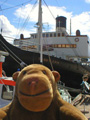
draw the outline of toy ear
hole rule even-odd
[[[12,76],[14,81],[16,81],[19,73],[21,72],[19,71],[15,72]]]
[[[60,74],[56,71],[52,71],[53,74],[55,78],[55,80],[57,83],[60,79]]]

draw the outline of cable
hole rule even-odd
[[[0,40],[2,44],[4,49],[8,52],[9,52],[11,57],[19,64],[24,63],[21,59],[12,52],[3,42],[4,41],[0,39]],[[17,59],[16,60],[16,58],[17,58]],[[26,63],[25,64],[26,66]]]
[[[27,22],[28,22],[30,18],[29,15],[28,15],[23,24],[17,35],[16,38],[18,35],[19,34],[20,34],[21,31],[24,31],[25,26],[26,28]],[[33,6],[32,7],[31,11],[29,12],[31,13],[33,9],[34,9],[37,2],[37,0],[36,0]]]
[[[46,41],[45,46],[46,44],[46,49],[48,56],[51,67],[52,71],[54,71],[53,65],[49,52],[50,54],[48,47],[47,48],[48,43],[47,45],[47,38],[46,40],[45,43]]]
[[[2,28],[3,24],[1,19],[1,26],[0,31],[2,35]],[[0,4],[0,9],[2,13],[1,13],[3,16],[3,13],[1,5]]]
[[[24,3],[11,7],[0,10],[1,11],[2,11],[14,8],[22,5],[28,3],[32,1],[32,0],[29,1]]]
[[[18,22],[17,27],[16,36],[17,36],[17,33],[18,35],[20,24],[21,18],[20,16]],[[24,6],[21,6],[21,10],[22,8]],[[16,38],[17,38],[17,37],[16,37]]]
[[[48,6],[44,0],[43,0],[49,11],[54,19],[55,19],[55,18]]]
[[[57,5],[60,6],[58,0],[56,0]]]
[[[16,39],[14,37],[2,36],[7,38]]]

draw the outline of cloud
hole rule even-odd
[[[16,30],[18,29],[13,26],[15,25],[12,25],[8,19],[6,19],[8,18],[3,15],[0,15],[0,24],[2,31],[2,33],[0,29],[1,34],[6,38],[4,39],[8,39],[6,40],[12,43],[14,38],[19,37],[17,34],[18,32],[19,31],[19,34],[23,33],[23,32],[19,30]],[[26,37],[29,36],[30,36],[29,33],[29,31],[25,30],[24,32]]]
[[[47,25],[46,26],[50,25],[49,26],[49,30],[55,31],[55,28],[56,20],[55,20],[57,16],[64,16],[70,19],[67,19],[67,21],[70,20],[71,16],[72,16],[72,12],[67,12],[65,7],[61,7],[49,6],[49,10],[46,6],[43,6],[42,9],[42,16],[44,27],[46,23]],[[26,17],[28,21],[26,22],[33,22],[34,24],[35,25],[37,23],[38,19],[38,6],[36,6],[32,11],[32,7],[34,7],[30,4],[29,4],[25,6],[16,10],[14,14],[19,18],[19,17],[23,19],[26,19]],[[33,25],[32,27],[33,23],[31,26],[31,28],[34,27]]]
[[[90,19],[90,12],[84,12],[78,15],[73,16],[72,19],[72,30],[73,34],[75,30],[76,31],[78,28],[81,32],[81,34],[87,35],[87,33],[90,38],[89,30],[90,32],[90,21],[89,23]]]
[[[53,24],[55,19],[54,20],[53,15],[55,17],[57,17],[57,15],[62,16],[67,16],[65,17],[71,16],[72,13],[70,12],[66,12],[66,8],[65,7],[61,7],[49,6],[49,10],[46,6],[43,6],[42,12],[43,16],[43,22],[47,22],[47,21],[51,24]],[[24,7],[17,9],[15,13],[14,14],[18,17],[24,18],[24,19],[28,16],[30,18],[29,21],[37,22],[38,18],[38,7],[35,7],[32,11],[32,7],[34,7],[30,4],[29,4]],[[52,12],[53,16],[51,15]],[[53,18],[53,22],[52,20]],[[51,13],[50,12],[51,10]]]
[[[29,19],[27,20],[31,21],[36,22],[38,17],[38,14],[35,12],[39,10],[38,9],[36,6],[36,8],[32,10],[32,6],[33,7],[31,4],[27,4],[29,5],[26,5],[22,7],[20,7],[20,8],[16,10],[14,14],[18,17],[24,19],[26,19],[28,16]]]
[[[67,19],[67,30],[69,33],[70,29],[70,17],[72,21],[72,34],[76,35],[75,34],[76,30],[78,29],[82,32],[80,33],[86,35],[88,34],[90,38],[89,32],[90,30],[90,12],[84,12],[80,14],[76,15],[73,15],[73,12],[67,12],[67,10],[64,6],[62,7],[49,6],[49,10],[46,6],[43,6],[42,8],[43,18],[44,27],[46,22],[47,23],[46,32],[48,28],[49,31],[55,31],[56,23],[55,18],[58,16],[65,16]],[[38,7],[35,7],[33,11],[31,11],[32,7],[32,5],[30,4],[26,5],[25,7],[17,9],[15,13],[15,15],[18,17],[22,17],[20,18],[25,19],[25,16],[27,17],[28,15],[29,19],[27,19],[31,22],[37,23],[38,17]],[[86,0],[89,2],[90,0]],[[26,16],[26,12],[27,12],[27,16]],[[53,16],[51,15],[52,12]],[[33,27],[32,24],[31,26]],[[50,12],[51,10],[51,13]]]
[[[44,28],[45,28],[44,31],[55,31],[56,25],[55,25],[56,23],[55,18],[58,16],[65,16],[67,19],[67,30],[69,34],[70,28],[70,17],[72,22],[72,25],[71,23],[72,29],[72,33],[74,36],[77,29],[79,29],[80,30],[82,35],[88,35],[90,38],[90,12],[84,12],[80,14],[76,15],[73,15],[73,12],[67,12],[67,10],[64,6],[62,7],[49,6],[49,11],[48,8],[45,6],[42,7],[43,18]],[[20,27],[24,29],[22,29],[18,28],[17,28],[9,22],[9,20],[4,16],[0,16],[1,24],[2,24],[3,32],[4,35],[8,35],[9,37],[9,35],[16,38],[17,37],[19,37],[21,33],[23,33],[25,37],[30,37],[30,33],[36,32],[36,28],[34,27],[38,20],[38,6],[36,6],[33,10],[32,7],[34,7],[30,4],[26,5],[16,10],[14,14],[15,16],[14,20],[13,18],[13,23],[17,22],[19,18],[23,20],[24,22],[23,26],[25,24],[29,24],[27,25],[31,27],[28,27],[28,29],[24,26],[24,28],[23,27]],[[53,16],[51,15],[52,12]],[[51,13],[50,12],[51,10]]]
[[[0,18],[1,23],[0,24],[2,31],[2,35],[4,36],[9,35],[7,36],[12,36],[12,38],[15,33],[16,29],[13,25],[11,25],[9,21],[5,16],[1,15]]]
[[[85,0],[86,3],[90,3],[90,0]]]

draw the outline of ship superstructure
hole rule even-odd
[[[89,46],[88,36],[86,35],[81,35],[80,30],[76,30],[76,35],[69,35],[66,31],[66,17],[60,16],[59,15],[56,19],[56,31],[54,32],[43,32],[42,34],[42,38],[41,38],[43,42],[43,54],[48,55],[48,51],[50,56],[53,56],[67,60],[77,62],[87,62],[89,57],[90,57],[89,49],[90,45]],[[38,48],[40,45],[39,41],[38,43],[37,35],[38,37],[37,33],[33,33],[30,38],[24,38],[24,35],[22,34],[20,35],[20,39],[15,39],[14,41],[14,45],[19,47],[20,49],[28,51],[39,52],[38,49]]]

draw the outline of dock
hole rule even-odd
[[[88,119],[89,120],[90,120],[90,95],[84,95],[80,94],[73,100],[72,104],[82,112]]]

